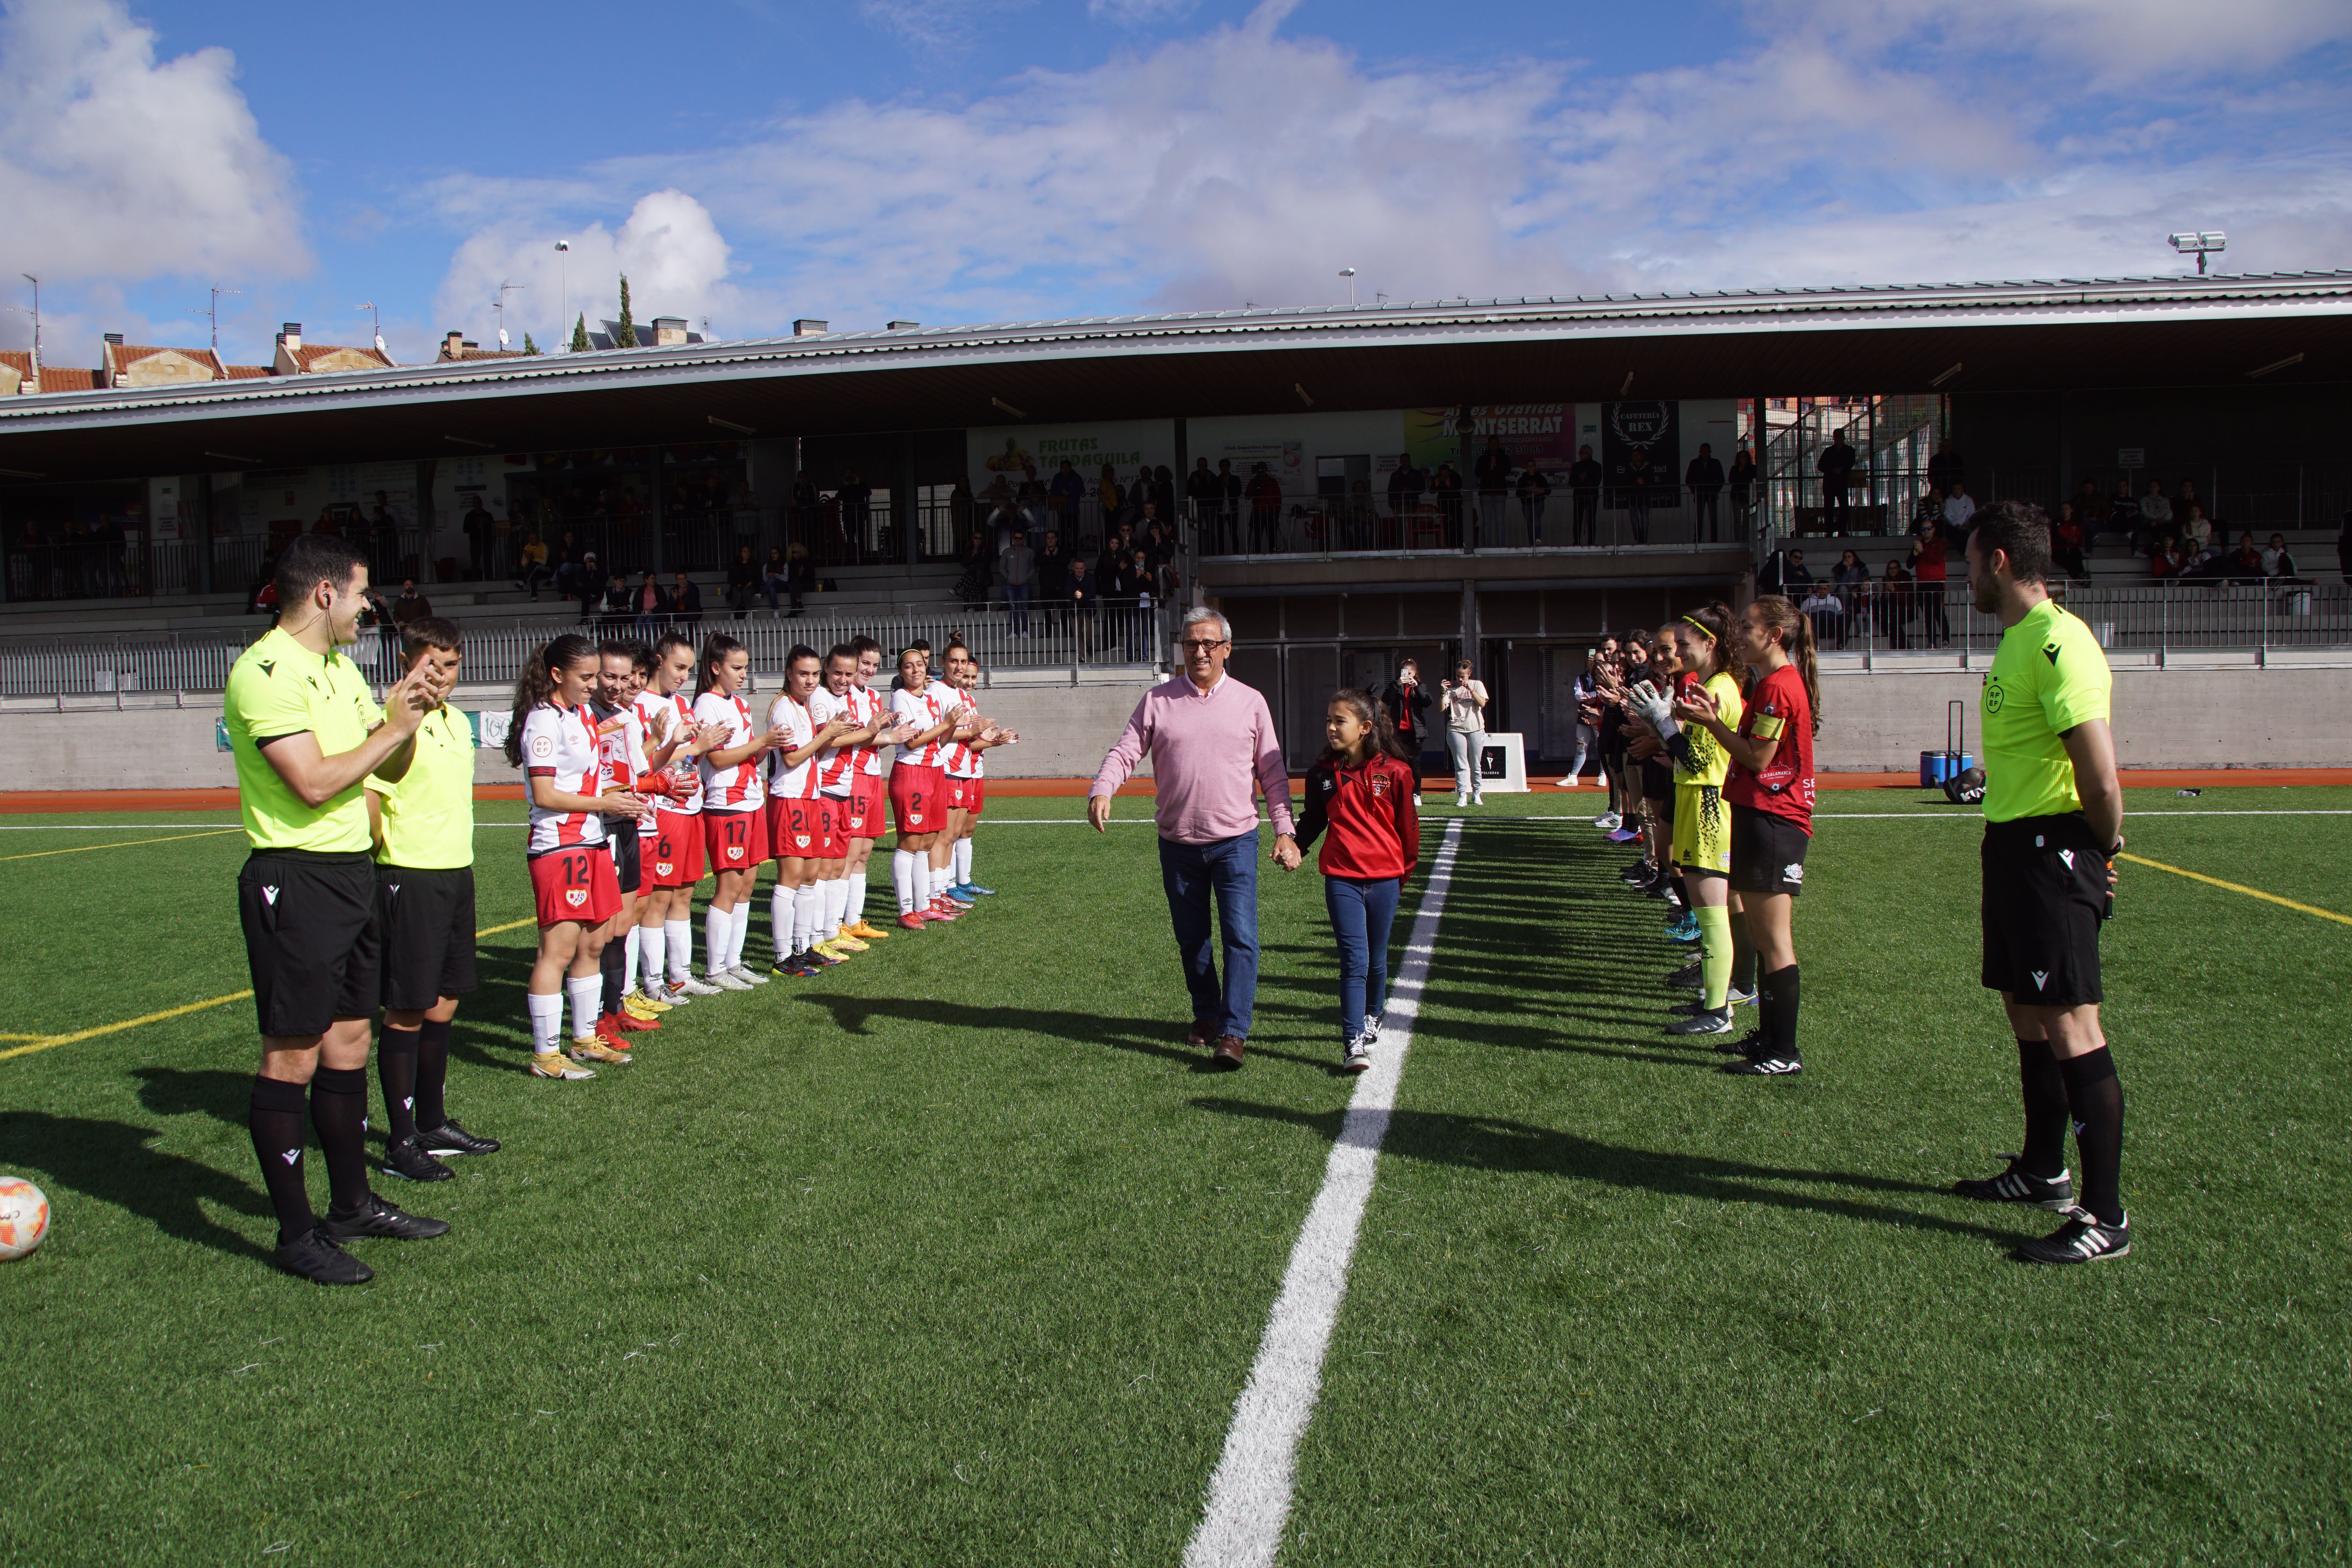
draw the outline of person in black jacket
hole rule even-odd
[[[1731,502],[1734,512],[1734,539],[1745,541],[1751,523],[1757,478],[1757,463],[1752,450],[1744,444],[1736,456],[1728,475]]]
[[[1035,556],[1034,567],[1036,597],[1044,625],[1048,630],[1057,630],[1067,616],[1072,559],[1062,548],[1060,531],[1049,529]]]
[[[1571,543],[1577,545],[1593,545],[1598,543],[1597,514],[1604,475],[1602,466],[1594,459],[1591,445],[1580,446],[1578,458],[1568,473],[1572,494],[1572,524]]]
[[[703,607],[699,588],[684,571],[677,573],[670,598],[673,624],[691,637],[698,637]]]
[[[1837,431],[1831,446],[1822,451],[1817,462],[1817,470],[1821,476],[1824,527],[1836,533],[1849,531],[1847,492],[1852,475],[1858,460],[1856,452],[1848,442],[1846,430]]]
[[[1417,768],[1422,752],[1428,749],[1426,714],[1432,701],[1420,684],[1416,661],[1409,658],[1401,661],[1397,678],[1381,688],[1379,698],[1395,731]]]
[[[1694,507],[1694,541],[1716,542],[1719,536],[1719,496],[1726,479],[1723,465],[1712,455],[1709,444],[1702,443],[1696,457],[1686,466],[1685,479]]]
[[[751,615],[757,595],[761,576],[760,567],[753,560],[751,546],[739,546],[737,561],[729,566],[727,573],[728,601],[735,620],[747,620]]]

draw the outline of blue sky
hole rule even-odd
[[[0,0],[0,277],[38,273],[50,361],[92,363],[99,332],[201,342],[207,286],[224,284],[223,351],[257,361],[280,320],[301,320],[310,341],[365,342],[373,300],[396,359],[422,360],[445,329],[491,338],[497,285],[510,280],[509,326],[548,342],[573,312],[609,313],[625,268],[640,318],[676,312],[730,338],[782,331],[799,315],[854,327],[1346,300],[1348,265],[1365,300],[2177,272],[2168,230],[2226,228],[2233,270],[2352,266],[2352,5],[2335,0],[1745,0],[1717,4],[1409,5],[1382,0],[879,0],[383,5]],[[27,318],[0,313],[0,345],[28,341]]]

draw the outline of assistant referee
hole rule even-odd
[[[1973,605],[2006,628],[1980,694],[1987,828],[1982,845],[1983,984],[2000,993],[2017,1041],[2025,1114],[2025,1146],[2000,1175],[1957,1184],[1959,1194],[1984,1201],[2031,1204],[2066,1215],[2055,1234],[2020,1246],[2017,1256],[2040,1264],[2076,1264],[2122,1258],[2132,1249],[2128,1222],[2118,1194],[2124,1096],[2100,1022],[2099,928],[2109,907],[2112,859],[2123,848],[2123,808],[2109,725],[2111,673],[2095,636],[2049,597],[2050,528],[2045,513],[2031,504],[2002,502],[1976,512],[1966,552]],[[2063,1163],[2065,1130],[2072,1116],[2083,1174],[2079,1201]]]
[[[248,1118],[257,1160],[279,1225],[273,1261],[289,1272],[322,1283],[362,1284],[373,1272],[337,1244],[358,1236],[418,1239],[446,1233],[446,1222],[407,1215],[369,1190],[364,1142],[370,1020],[379,1003],[381,938],[363,781],[373,772],[395,778],[410,765],[412,739],[426,710],[440,700],[429,666],[421,662],[388,691],[386,710],[373,702],[364,675],[339,650],[356,642],[369,571],[358,552],[339,538],[299,535],[281,554],[274,576],[281,620],[236,660],[226,684],[225,717],[251,851],[236,886],[263,1047]],[[303,1174],[305,1100],[328,1167],[331,1207],[323,1225],[312,1214]]]

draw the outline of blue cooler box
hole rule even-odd
[[[1945,782],[1960,774],[1975,765],[1973,756],[1963,752],[1938,750],[1922,752],[1919,755],[1919,772],[1920,786],[1924,789],[1940,788]]]

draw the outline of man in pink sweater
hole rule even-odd
[[[1192,1022],[1186,1044],[1213,1049],[1212,1064],[1225,1071],[1240,1068],[1253,1013],[1257,964],[1256,890],[1257,811],[1253,784],[1265,795],[1276,836],[1272,858],[1288,871],[1302,861],[1294,834],[1288,774],[1276,727],[1263,695],[1224,673],[1232,645],[1229,624],[1213,609],[1189,611],[1181,634],[1186,674],[1147,691],[1096,776],[1088,804],[1089,820],[1098,832],[1107,830],[1113,795],[1148,752],[1153,764],[1162,877],[1191,998]],[[1213,896],[1224,960],[1222,989],[1212,943]]]

